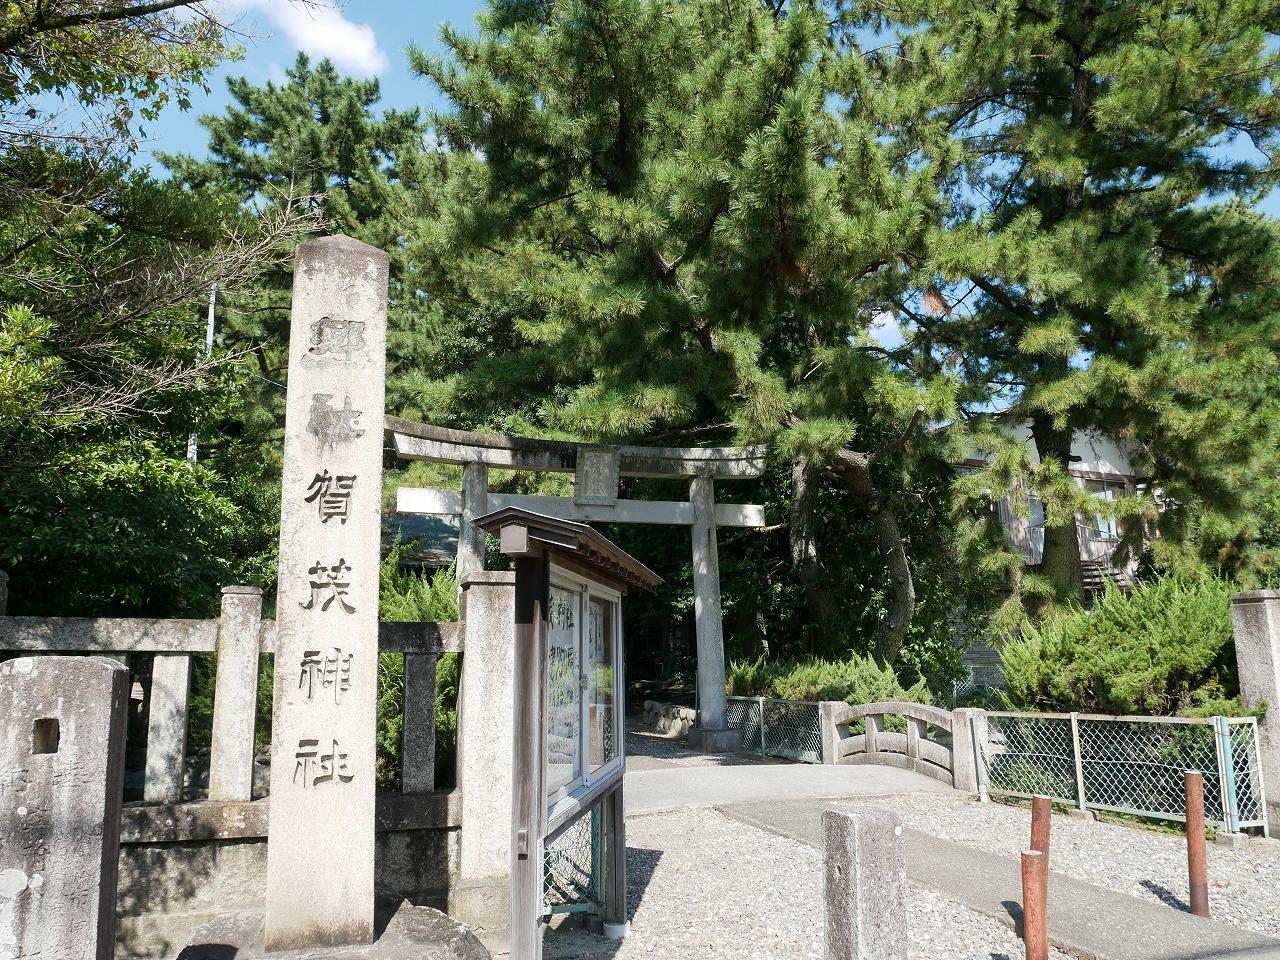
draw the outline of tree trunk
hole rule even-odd
[[[792,466],[792,498],[789,538],[793,574],[804,590],[807,614],[806,633],[810,655],[816,655],[818,634],[837,622],[831,593],[827,586],[819,558],[816,536],[817,524],[813,515],[813,500],[809,493],[809,485],[813,475],[813,466],[808,458],[800,457]]]
[[[871,457],[864,453],[845,450],[837,454],[836,463],[857,503],[867,514],[876,530],[878,545],[888,573],[891,594],[889,610],[878,622],[873,658],[882,666],[888,666],[895,660],[913,618],[916,599],[914,583],[901,533],[892,506],[877,494],[871,474]]]
[[[1050,505],[1046,502],[1044,542],[1041,572],[1051,583],[1058,601],[1080,600],[1083,595],[1083,580],[1077,524],[1074,511],[1067,517],[1052,515]],[[1070,466],[1071,443],[1074,431],[1069,427],[1062,430],[1054,429],[1050,418],[1045,415],[1036,415],[1031,420],[1032,434],[1041,461],[1056,459],[1066,471]]]

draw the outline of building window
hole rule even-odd
[[[1085,534],[1089,539],[1101,541],[1117,541],[1119,537],[1119,526],[1117,517],[1098,514],[1087,514],[1085,518]],[[1114,501],[1125,495],[1126,489],[1124,482],[1086,479],[1083,487],[1094,496],[1109,502]]]

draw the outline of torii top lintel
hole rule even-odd
[[[607,449],[618,451],[618,474],[638,477],[707,476],[717,479],[745,479],[759,476],[764,472],[766,447],[760,446],[700,448],[696,447],[656,447],[624,446],[606,449],[596,445],[456,430],[387,416],[386,432],[391,435],[398,458],[458,464],[481,463],[498,468],[550,472],[575,472],[578,467],[579,451]]]

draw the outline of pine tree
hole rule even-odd
[[[271,205],[281,197],[303,197],[323,220],[326,233],[345,233],[388,251],[392,258],[392,298],[388,321],[388,386],[391,409],[400,408],[397,373],[416,364],[425,322],[417,296],[397,282],[405,273],[394,212],[405,203],[426,133],[417,110],[376,112],[381,93],[377,81],[343,77],[327,59],[315,64],[300,53],[281,84],[256,85],[242,77],[227,81],[234,102],[224,114],[200,118],[209,133],[209,157],[160,155],[179,181],[189,186],[233,198],[244,205]],[[275,462],[279,457],[290,310],[291,265],[287,263],[267,274],[255,289],[218,302],[219,343],[230,349],[250,352],[258,377],[238,424],[228,424],[228,432],[243,428],[254,450]]]
[[[1157,520],[1153,493],[1161,490],[1170,508],[1159,514],[1166,560],[1194,524],[1196,542],[1213,560],[1228,557],[1257,524],[1255,505],[1267,499],[1264,478],[1275,473],[1280,296],[1277,224],[1252,206],[1279,183],[1280,110],[1276,7],[1251,0],[1200,0],[1187,4],[1090,0],[905,0],[865,16],[851,8],[845,18],[884,33],[897,27],[900,40],[877,55],[880,118],[901,152],[938,171],[940,199],[924,255],[906,261],[915,289],[928,294],[903,304],[917,365],[956,371],[965,383],[961,406],[981,445],[996,453],[991,469],[962,483],[966,506],[1014,487],[1023,510],[1027,491],[1039,493],[1047,513],[1042,574],[1021,584],[1032,595],[1078,597],[1082,585],[1075,512],[1103,512],[1068,477],[1072,434],[1092,428],[1129,444],[1146,462],[1153,489],[1114,508],[1130,518],[1128,547],[1135,546],[1145,521]],[[1040,465],[1007,436],[1020,423],[1029,425]]]
[[[891,368],[866,332],[875,314],[890,304],[879,275],[920,237],[932,182],[882,151],[856,99],[840,118],[826,109],[836,83],[849,84],[823,14],[808,5],[761,4],[753,0],[494,0],[474,36],[445,31],[446,59],[410,52],[415,67],[441,87],[451,106],[433,121],[450,154],[438,165],[439,180],[417,198],[417,220],[405,230],[421,288],[462,326],[483,331],[463,370],[426,373],[419,384],[419,401],[432,416],[457,423],[485,423],[517,432],[603,441],[766,441],[805,478],[832,469],[840,479],[844,502],[870,520],[891,599],[878,621],[876,654],[893,661],[915,610],[915,585],[893,500],[878,487],[900,483],[886,463],[920,438],[919,420],[951,411],[945,377],[922,388],[907,369]],[[811,546],[801,542],[795,556],[803,563]]]

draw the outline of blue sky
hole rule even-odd
[[[439,27],[446,22],[460,28],[469,28],[485,0],[428,0],[411,3],[400,0],[349,0],[332,9],[306,9],[283,0],[222,0],[234,12],[239,30],[249,34],[243,60],[222,65],[210,78],[211,94],[195,93],[191,110],[184,112],[171,105],[148,130],[143,155],[155,150],[203,155],[207,136],[197,119],[203,114],[222,112],[230,101],[225,81],[228,76],[245,76],[256,82],[279,78],[300,49],[318,59],[327,56],[344,72],[354,76],[375,77],[381,82],[384,106],[403,107],[435,104],[438,95],[432,84],[410,73],[404,51],[411,42],[426,50],[439,50]]]
[[[237,28],[248,35],[243,60],[225,64],[210,77],[210,94],[195,93],[191,109],[184,112],[171,104],[157,122],[149,125],[141,159],[146,162],[152,150],[203,155],[206,147],[206,132],[197,120],[201,114],[221,113],[230,101],[225,81],[228,76],[244,75],[256,83],[281,77],[300,49],[318,59],[328,56],[340,70],[353,76],[376,77],[381,83],[384,107],[436,106],[439,94],[431,83],[410,73],[404,50],[412,43],[428,51],[440,51],[439,28],[445,22],[463,30],[470,28],[486,0],[341,0],[326,8],[321,0],[309,7],[285,0],[219,0],[237,23]],[[1245,142],[1238,142],[1225,148],[1226,155],[1259,160],[1261,155]],[[1280,216],[1280,190],[1272,192],[1260,206],[1270,216]]]

